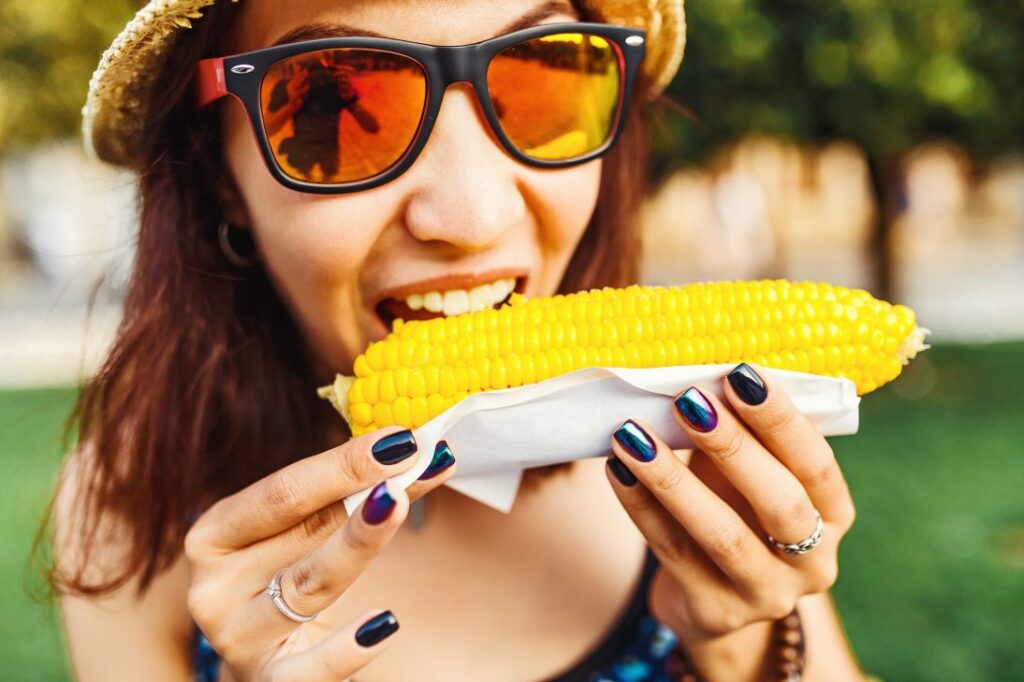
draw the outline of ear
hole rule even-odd
[[[251,229],[251,218],[243,197],[231,172],[227,170],[220,175],[216,188],[222,210],[223,219],[234,227],[242,229]]]

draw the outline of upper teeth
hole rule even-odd
[[[515,286],[515,278],[498,279],[490,284],[483,284],[472,289],[455,289],[444,291],[434,291],[412,294],[405,298],[405,303],[413,310],[425,309],[431,312],[438,312],[448,316],[489,308],[505,299]]]

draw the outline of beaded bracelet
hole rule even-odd
[[[805,640],[799,612],[795,607],[787,616],[773,622],[772,633],[773,658],[776,666],[772,671],[770,679],[774,682],[800,682],[804,670],[806,658]],[[678,682],[702,682],[692,662],[678,644],[671,655],[675,660],[670,663],[673,669],[679,671]]]

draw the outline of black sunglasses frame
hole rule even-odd
[[[410,167],[424,147],[439,113],[446,88],[456,82],[470,82],[492,132],[511,156],[527,165],[545,168],[563,168],[584,163],[604,154],[614,146],[622,131],[640,66],[646,55],[646,33],[644,29],[589,22],[562,22],[529,27],[471,44],[452,46],[439,46],[389,38],[351,36],[295,42],[235,55],[201,60],[197,68],[195,91],[197,106],[203,107],[227,95],[235,96],[244,106],[265,163],[276,180],[290,189],[313,194],[338,194],[370,189],[391,181]],[[310,52],[340,48],[367,48],[392,52],[408,57],[421,65],[425,74],[427,90],[419,125],[409,145],[398,160],[385,170],[367,179],[346,183],[311,183],[295,179],[284,172],[275,158],[264,126],[260,103],[261,85],[268,70],[285,59]],[[561,160],[543,160],[528,156],[516,147],[503,131],[487,86],[487,72],[493,57],[513,45],[540,37],[560,33],[581,33],[607,39],[614,46],[620,66],[620,90],[615,117],[607,138],[600,147],[579,157]]]

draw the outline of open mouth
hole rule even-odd
[[[394,320],[425,320],[437,317],[445,317],[490,308],[496,309],[506,302],[513,292],[523,293],[525,286],[525,276],[501,278],[468,289],[460,288],[419,292],[413,293],[401,298],[386,297],[375,306],[376,313],[387,329],[391,329]]]

